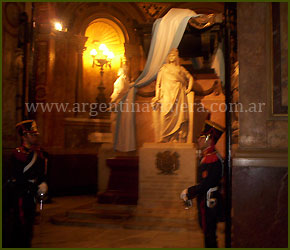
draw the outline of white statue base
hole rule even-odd
[[[186,188],[195,184],[196,184],[197,165],[196,148],[193,143],[145,143],[139,152],[139,194],[138,205],[147,208],[178,208],[182,207],[182,201],[179,197],[180,193]]]
[[[110,173],[110,169],[109,168],[107,165],[106,160],[109,158],[115,157],[116,153],[114,152],[113,145],[112,143],[103,143],[100,148],[98,152],[98,192],[103,192],[107,189],[109,180]]]

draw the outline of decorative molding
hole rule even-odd
[[[288,167],[288,153],[287,149],[283,150],[279,150],[261,149],[252,150],[246,149],[238,149],[233,157],[233,166],[236,167]]]
[[[2,29],[13,37],[18,37],[19,23],[19,16],[21,12],[21,10],[18,4],[16,3],[9,2],[7,3],[3,3],[3,20],[2,18],[3,23],[2,27],[4,28]]]
[[[19,15],[21,11],[19,5],[17,3],[9,2],[7,3],[5,3],[4,8],[5,18],[10,26],[15,27],[13,28],[18,28],[19,26]]]

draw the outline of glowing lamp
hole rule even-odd
[[[110,51],[108,53],[108,59],[113,59],[114,57],[114,53]]]
[[[106,45],[105,44],[101,44],[99,47],[100,50],[105,51],[109,51]]]
[[[96,49],[92,49],[90,52],[90,55],[94,57],[95,55],[96,57],[97,53]]]
[[[91,57],[92,55],[93,62],[92,67],[96,66],[100,68],[100,83],[98,87],[99,92],[96,98],[96,103],[99,104],[103,103],[107,103],[107,102],[104,91],[105,87],[103,83],[104,67],[105,66],[111,68],[111,62],[114,57],[114,53],[108,49],[106,45],[101,43],[97,50],[93,48],[90,52]],[[103,111],[99,110],[98,113],[100,116]],[[95,47],[95,44],[99,41],[94,41],[93,44]],[[95,109],[98,110],[98,108]]]
[[[63,29],[62,24],[59,22],[55,22],[54,25],[55,30],[60,31],[64,30]]]

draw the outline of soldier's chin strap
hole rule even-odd
[[[29,169],[32,167],[35,162],[37,158],[37,154],[35,151],[32,159],[30,162],[31,163],[27,163],[29,164],[25,166],[23,170],[23,174],[24,173]]]

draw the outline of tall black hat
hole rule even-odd
[[[214,144],[216,144],[218,140],[219,140],[223,133],[224,133],[225,129],[218,124],[209,120],[207,120],[206,119],[205,124],[201,133],[200,136],[205,136],[210,135],[211,139],[213,140]]]
[[[37,129],[37,125],[35,121],[33,120],[25,120],[16,124],[16,128],[19,135],[22,136],[26,134],[39,134],[38,130]]]

